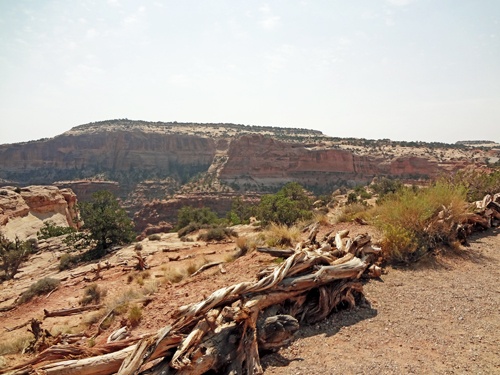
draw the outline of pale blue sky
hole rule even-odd
[[[82,123],[119,118],[155,121],[208,122],[312,128],[333,136],[452,142],[468,139],[489,139],[500,142],[500,0],[395,0],[251,1],[223,0],[142,1],[106,0],[54,1],[0,0],[0,144],[54,136]]]

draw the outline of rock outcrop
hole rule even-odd
[[[91,200],[91,195],[97,191],[104,190],[112,192],[115,196],[119,196],[121,192],[119,183],[115,181],[102,181],[80,180],[75,181],[61,181],[55,182],[52,184],[60,189],[71,189],[77,196],[79,201],[87,202]]]
[[[59,226],[69,226],[78,227],[78,223],[75,223],[73,219],[77,216],[75,205],[78,199],[71,189],[60,189],[54,186],[30,186],[22,188],[16,188],[7,186],[0,189],[0,232],[12,240],[17,236],[22,240],[35,236],[38,230],[43,226],[45,221],[50,221]]]

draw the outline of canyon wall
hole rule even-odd
[[[218,177],[226,182],[241,185],[276,185],[280,186],[291,181],[295,181],[305,186],[331,186],[344,184],[351,185],[369,182],[376,176],[384,176],[392,178],[422,178],[435,177],[442,169],[438,163],[422,157],[410,156],[385,158],[366,155],[357,155],[349,151],[334,148],[316,147],[306,147],[302,145],[289,143],[270,138],[255,135],[241,137],[231,143],[227,152],[227,162],[220,168]],[[458,169],[462,163],[449,163],[446,169]]]
[[[49,183],[56,181],[81,179],[103,174],[109,179],[120,181],[122,186],[153,177],[166,177],[172,175],[178,176],[181,180],[208,169],[215,154],[215,143],[213,139],[190,135],[174,134],[159,134],[136,131],[103,131],[98,133],[64,134],[48,140],[16,144],[0,145],[0,178],[16,181],[22,184]]]

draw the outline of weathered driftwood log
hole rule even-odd
[[[284,258],[287,258],[291,256],[296,253],[296,251],[292,249],[279,249],[271,247],[257,247],[257,251],[264,253],[266,253],[272,256]]]
[[[3,328],[5,329],[9,332],[22,328],[26,326],[31,323],[31,319],[23,323],[18,325],[11,328],[5,327]]]
[[[51,312],[45,309],[44,308],[44,312],[45,318],[50,317],[66,316],[75,314],[80,313],[86,311],[97,310],[103,307],[105,305],[99,304],[101,305],[94,305],[84,306],[76,308],[71,308],[62,310],[54,311]]]
[[[195,272],[190,276],[195,276],[200,273],[212,267],[217,266],[225,262],[223,261],[218,261],[214,262],[208,263],[202,266]]]

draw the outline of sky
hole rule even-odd
[[[228,0],[136,1],[114,0],[0,0],[0,144],[26,141],[58,135],[75,126],[96,121],[124,118],[137,120],[240,124],[315,129],[331,136],[416,141],[500,140],[500,0],[308,0],[242,1]]]

